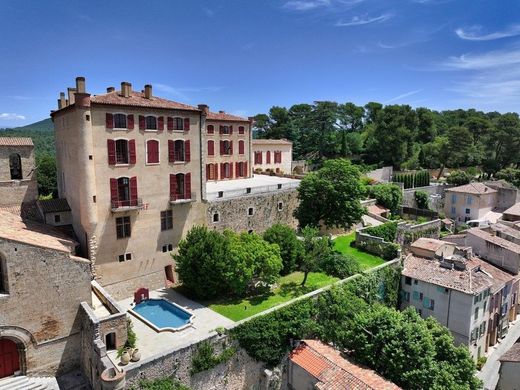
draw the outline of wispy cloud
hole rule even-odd
[[[398,101],[407,97],[409,97],[417,94],[423,91],[421,90],[423,89],[417,89],[419,90],[414,90],[401,94],[390,99],[382,103],[384,104],[388,104],[393,102]]]
[[[421,4],[431,4],[433,5],[447,3],[452,1],[454,0],[410,0],[411,2]]]
[[[207,16],[211,18],[214,17],[215,13],[215,11],[209,8],[205,7],[202,8],[203,11],[206,15]]]
[[[170,95],[178,97],[178,98],[190,101],[191,99],[190,95],[193,94],[214,93],[222,89],[221,87],[175,87],[168,85],[160,83],[153,83],[154,87],[159,91],[163,92]]]
[[[466,40],[477,41],[488,41],[517,36],[520,35],[520,24],[514,24],[505,29],[505,30],[488,33],[482,33],[482,26],[477,25],[465,28],[459,28],[455,30],[455,32],[459,38]]]
[[[23,115],[14,113],[0,113],[0,120],[24,120],[27,118]]]
[[[500,67],[506,67],[520,64],[520,49],[515,49],[511,50],[502,50],[492,51],[480,54],[466,54],[456,57],[451,57],[440,64],[441,70],[482,70]]]
[[[306,11],[329,6],[331,4],[330,0],[291,0],[286,2],[283,6],[284,8],[296,11]]]
[[[340,27],[345,27],[365,25],[373,23],[383,22],[392,18],[393,14],[388,13],[384,14],[374,17],[370,17],[366,15],[360,16],[355,16],[348,20],[347,21],[341,20],[336,23],[335,26]]]

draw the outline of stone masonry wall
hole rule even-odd
[[[31,146],[2,146],[0,149],[0,206],[21,204],[23,202],[28,202],[35,201],[38,196],[38,192],[34,156],[34,148]],[[9,157],[13,152],[20,155],[22,170],[22,180],[11,180],[10,172]]]
[[[251,230],[255,232],[260,233],[266,230],[274,224],[279,223],[286,224],[292,227],[296,228],[298,223],[294,217],[293,213],[298,204],[297,194],[297,190],[288,190],[241,197],[213,201],[208,203],[207,208],[207,223],[208,227],[221,231],[228,229],[238,232]],[[218,222],[213,222],[215,212],[220,216]],[[253,215],[248,214],[249,208],[253,208]],[[282,206],[280,211],[278,208],[280,201]]]

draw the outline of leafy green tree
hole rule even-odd
[[[333,251],[327,257],[322,257],[321,262],[319,265],[319,269],[329,275],[342,279],[346,278],[361,272],[362,270],[360,265],[356,258],[350,255],[345,255],[338,252]]]
[[[415,192],[415,200],[418,208],[421,209],[428,209],[429,207],[429,194],[423,191],[419,190]]]
[[[389,184],[380,184],[368,187],[369,196],[376,199],[377,203],[389,209],[392,213],[396,213],[399,209],[402,204],[403,196],[401,188],[397,185],[388,183]]]
[[[361,206],[360,200],[364,192],[360,179],[359,169],[346,160],[327,160],[319,171],[308,173],[302,180],[298,189],[298,198],[300,202],[294,214],[298,220],[301,227],[310,226],[318,226],[322,223],[329,227],[340,227],[347,228],[361,219],[365,209]]]
[[[447,183],[449,184],[458,186],[470,183],[473,177],[464,171],[453,171],[447,179]]]
[[[332,243],[328,237],[319,237],[319,230],[316,228],[308,226],[302,229],[304,253],[300,267],[300,269],[304,274],[304,278],[301,284],[303,287],[307,280],[309,272],[317,272],[320,268],[320,265],[324,263],[331,254]]]
[[[298,238],[294,229],[287,225],[275,224],[265,231],[263,235],[264,240],[272,244],[277,244],[280,249],[280,254],[283,264],[281,274],[284,275],[288,274],[294,271],[299,263],[303,254],[303,244]]]
[[[162,379],[148,380],[144,380],[144,379],[140,381],[138,386],[138,390],[190,390],[190,388],[173,379],[169,378],[160,378]]]
[[[520,188],[520,169],[510,168],[505,168],[507,169],[503,169],[496,173],[495,177],[498,179],[504,180],[512,184],[518,188]]]
[[[38,191],[40,195],[47,195],[52,194],[53,198],[58,196],[57,189],[57,178],[56,159],[53,155],[45,153],[38,157],[37,156],[36,163],[37,166],[36,171],[38,186]]]

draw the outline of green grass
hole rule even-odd
[[[350,255],[357,259],[363,270],[371,268],[384,263],[386,261],[380,257],[371,254],[350,246],[351,242],[355,241],[355,232],[344,236],[337,237],[334,241],[334,248],[341,253],[346,255]]]
[[[280,278],[277,284],[279,286],[268,293],[258,296],[241,299],[231,299],[229,298],[220,300],[201,302],[216,312],[232,320],[237,321],[246,318],[280,304],[288,301],[296,297],[320,288],[331,284],[339,280],[339,279],[327,275],[323,273],[309,273],[307,281],[304,287],[300,285],[303,278],[303,272],[295,272]]]

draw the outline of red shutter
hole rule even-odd
[[[141,130],[145,130],[146,126],[146,124],[145,117],[141,115],[139,117],[139,129]]]
[[[159,161],[159,142],[155,140],[150,140],[148,141],[147,142],[147,163],[158,163]]]
[[[219,133],[222,134],[223,134],[224,130],[224,126],[220,125],[219,128]]]
[[[185,162],[190,162],[191,157],[190,148],[190,142],[191,141],[187,140],[184,142],[185,156]]]
[[[207,181],[210,180],[210,165],[212,164],[206,164],[206,179]]]
[[[171,199],[176,200],[177,200],[177,175],[175,174],[170,174],[170,189]]]
[[[190,129],[190,118],[184,118],[184,131],[189,131]]]
[[[185,176],[185,199],[191,199],[191,173],[186,173]]]
[[[232,178],[234,177],[233,172],[233,164],[231,163],[229,163],[229,178],[233,179]]]
[[[163,131],[164,129],[164,118],[165,117],[161,116],[159,117],[158,118],[158,131]]]
[[[220,155],[223,155],[224,153],[224,141],[222,140],[220,140]]]
[[[277,152],[279,153],[279,159],[278,163],[282,163],[282,152],[281,151]]]
[[[130,141],[129,139],[129,160],[130,164],[136,164],[136,148],[135,139],[131,139]]]
[[[244,177],[249,177],[249,175],[247,169],[247,162],[248,161],[244,162]]]
[[[130,178],[130,202],[131,206],[137,206],[138,193],[137,190],[137,177],[135,176]]]
[[[239,164],[241,163],[237,162],[235,164],[235,168],[236,176],[239,177],[240,177],[240,173]]]
[[[115,165],[116,163],[116,158],[115,141],[111,139],[107,139],[108,160],[108,164],[111,165]]]
[[[213,156],[214,154],[214,141],[210,140],[208,142],[208,154],[209,156]]]
[[[172,131],[174,127],[173,122],[173,118],[171,117],[167,117],[167,130]]]
[[[238,146],[239,151],[237,152],[240,154],[244,154],[244,141],[240,140]]]
[[[266,164],[270,164],[271,162],[271,153],[272,152],[268,151],[266,153]]]
[[[106,128],[111,129],[113,128],[113,114],[110,113],[106,113]]]
[[[133,114],[129,114],[128,116],[127,114],[127,129],[132,130],[134,129],[134,116]]]
[[[175,162],[174,144],[174,141],[172,140],[168,140],[168,150],[169,162]]]
[[[212,125],[208,125],[207,128],[207,133],[209,134],[213,134],[214,132],[214,126]]]
[[[221,163],[220,166],[220,178],[223,179],[225,178],[225,168],[224,163]]]
[[[229,155],[232,155],[233,153],[233,141],[230,141],[229,144]]]
[[[118,200],[118,184],[117,179],[113,178],[111,178],[110,181],[110,192],[112,207],[116,207]]]
[[[229,126],[229,134],[232,135],[233,131],[233,126]]]

